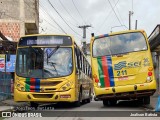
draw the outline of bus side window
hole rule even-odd
[[[80,56],[80,60],[81,66],[80,64],[80,68],[83,72],[83,66],[82,55],[80,51],[80,55],[79,58]]]
[[[80,67],[79,54],[79,52],[77,48],[75,48],[75,55],[76,65],[76,69],[78,69],[79,71]]]
[[[86,59],[86,74],[88,77],[88,63]]]

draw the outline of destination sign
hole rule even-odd
[[[72,42],[71,37],[67,36],[30,36],[26,37],[22,37],[19,42],[19,46],[38,46],[36,45],[41,46],[47,46],[45,45],[49,46],[58,45],[67,46],[72,45]]]

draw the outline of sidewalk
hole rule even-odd
[[[155,111],[156,103],[157,105],[158,95],[158,89],[154,94],[152,97],[151,95],[150,104],[149,106],[152,107],[153,111]]]
[[[14,102],[14,100],[12,99],[7,99],[9,100],[0,101],[0,112],[5,111],[10,111],[14,110],[14,107],[21,107],[28,106],[30,105],[26,102]]]

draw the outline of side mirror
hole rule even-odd
[[[76,48],[75,47],[75,51],[77,55],[78,57],[80,54],[79,50]]]
[[[77,68],[76,69],[76,74],[79,74],[79,72]]]

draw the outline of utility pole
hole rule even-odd
[[[83,41],[83,45],[82,49],[85,55],[87,54],[86,51],[86,28],[91,27],[91,25],[82,25],[84,26],[80,26],[77,28],[82,28],[83,30],[83,40],[82,43]]]
[[[137,19],[135,25],[135,30],[137,30]]]
[[[131,30],[131,15],[133,15],[133,11],[129,11],[129,30]]]

